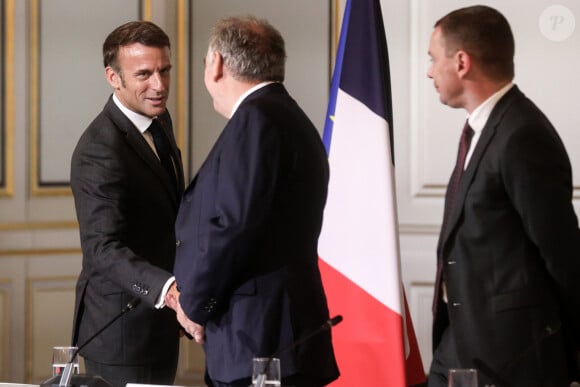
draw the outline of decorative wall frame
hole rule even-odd
[[[30,120],[30,188],[32,196],[58,196],[71,194],[69,181],[70,159],[78,138],[94,117],[99,113],[111,92],[109,85],[104,81],[100,52],[102,41],[113,28],[129,20],[151,20],[153,12],[153,0],[128,0],[121,2],[114,0],[104,0],[97,2],[89,0],[30,0],[29,19],[30,23]],[[174,119],[178,142],[183,143],[186,99],[182,90],[185,83],[180,81],[185,67],[185,57],[181,50],[185,38],[184,18],[178,15],[185,15],[185,0],[177,0],[178,30],[177,41],[171,44],[176,47],[177,62],[175,66],[178,76],[173,83],[177,89],[177,115]],[[113,14],[109,9],[116,9]]]
[[[4,69],[5,67],[5,47],[6,43],[0,38],[0,58],[3,58],[0,61],[0,186],[5,186],[5,160],[6,148],[4,147],[5,137],[4,129],[5,125],[5,110],[4,106],[5,96],[5,88],[4,84],[6,78]],[[5,19],[4,1],[0,0],[0,37],[4,38],[6,36],[5,31]]]
[[[67,344],[72,330],[72,318],[65,322],[60,316],[65,315],[72,316],[74,307],[76,275],[51,276],[32,276],[26,279],[26,308],[27,318],[25,324],[26,344],[25,348],[26,354],[25,359],[25,383],[33,383],[47,379],[51,376],[50,371],[50,363],[48,367],[45,359],[50,359],[52,346]],[[68,322],[69,326],[62,326]]]
[[[13,292],[13,280],[6,278],[0,278],[0,376],[1,380],[8,380],[11,360],[9,351],[11,342],[10,337],[11,337],[10,332],[10,297]]]
[[[13,196],[13,166],[14,94],[13,72],[14,64],[14,0],[0,0],[0,46],[0,85],[0,196]]]
[[[30,25],[30,123],[31,157],[30,186],[33,195],[70,195],[69,183],[70,157],[79,136],[105,103],[110,90],[102,78],[102,67],[100,55],[100,45],[108,32],[124,21],[142,18],[142,4],[141,0],[114,2],[112,8],[102,2],[63,0],[31,0],[29,17]],[[113,14],[110,9],[116,9]]]
[[[552,123],[565,144],[571,161],[574,181],[573,199],[580,200],[579,169],[580,158],[577,151],[580,141],[576,134],[580,120],[577,115],[569,113],[576,110],[578,105],[576,95],[580,81],[580,74],[576,69],[580,54],[577,48],[580,42],[580,34],[574,31],[577,16],[580,12],[580,3],[576,1],[564,1],[556,6],[542,0],[532,1],[523,9],[515,2],[489,1],[480,2],[498,9],[509,21],[515,40],[515,75],[514,82],[542,111]],[[434,22],[457,6],[457,0],[441,0],[434,2],[411,0],[410,5],[410,43],[411,53],[410,108],[411,131],[410,180],[411,192],[416,204],[422,202],[427,203],[436,198],[442,205],[450,172],[455,162],[457,140],[466,115],[465,109],[451,109],[440,102],[439,97],[431,81],[425,81],[428,68],[428,48]],[[417,213],[424,219],[424,208]],[[405,223],[405,209],[400,220]]]

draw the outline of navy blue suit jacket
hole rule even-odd
[[[207,370],[212,379],[227,382],[251,376],[252,357],[268,356],[320,326],[330,317],[319,271],[317,246],[327,192],[329,170],[327,156],[318,133],[312,123],[280,83],[273,83],[255,91],[244,100],[227,124],[210,153],[183,197],[176,224],[178,244],[175,267],[176,280],[181,292],[180,301],[187,316],[196,323],[205,324],[206,334],[205,346]],[[297,348],[280,354],[283,376],[300,373],[328,383],[339,376],[328,331],[313,338]]]

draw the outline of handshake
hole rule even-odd
[[[175,282],[174,281],[166,293],[164,301],[166,306],[174,310],[178,321],[184,330],[184,334],[188,335],[189,338],[194,339],[197,343],[202,344],[204,343],[205,329],[202,325],[196,323],[188,318],[184,312],[179,301],[179,297],[180,293]]]

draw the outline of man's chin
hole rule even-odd
[[[166,107],[165,105],[161,107],[156,107],[149,109],[146,115],[150,117],[155,117],[165,113],[166,109]]]
[[[450,105],[449,100],[447,99],[445,99],[440,96],[440,100],[441,104],[442,104],[449,107],[454,108],[454,106]]]

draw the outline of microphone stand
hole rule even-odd
[[[80,346],[79,346],[71,356],[69,361],[66,364],[61,374],[58,386],[61,387],[70,386],[71,380],[73,375],[74,361],[81,349],[82,349],[94,339],[103,331],[111,325],[126,313],[132,310],[141,303],[141,298],[135,297],[129,301],[125,307],[121,310],[122,311],[95,333]],[[52,379],[50,379],[40,385],[56,385],[51,383]]]

